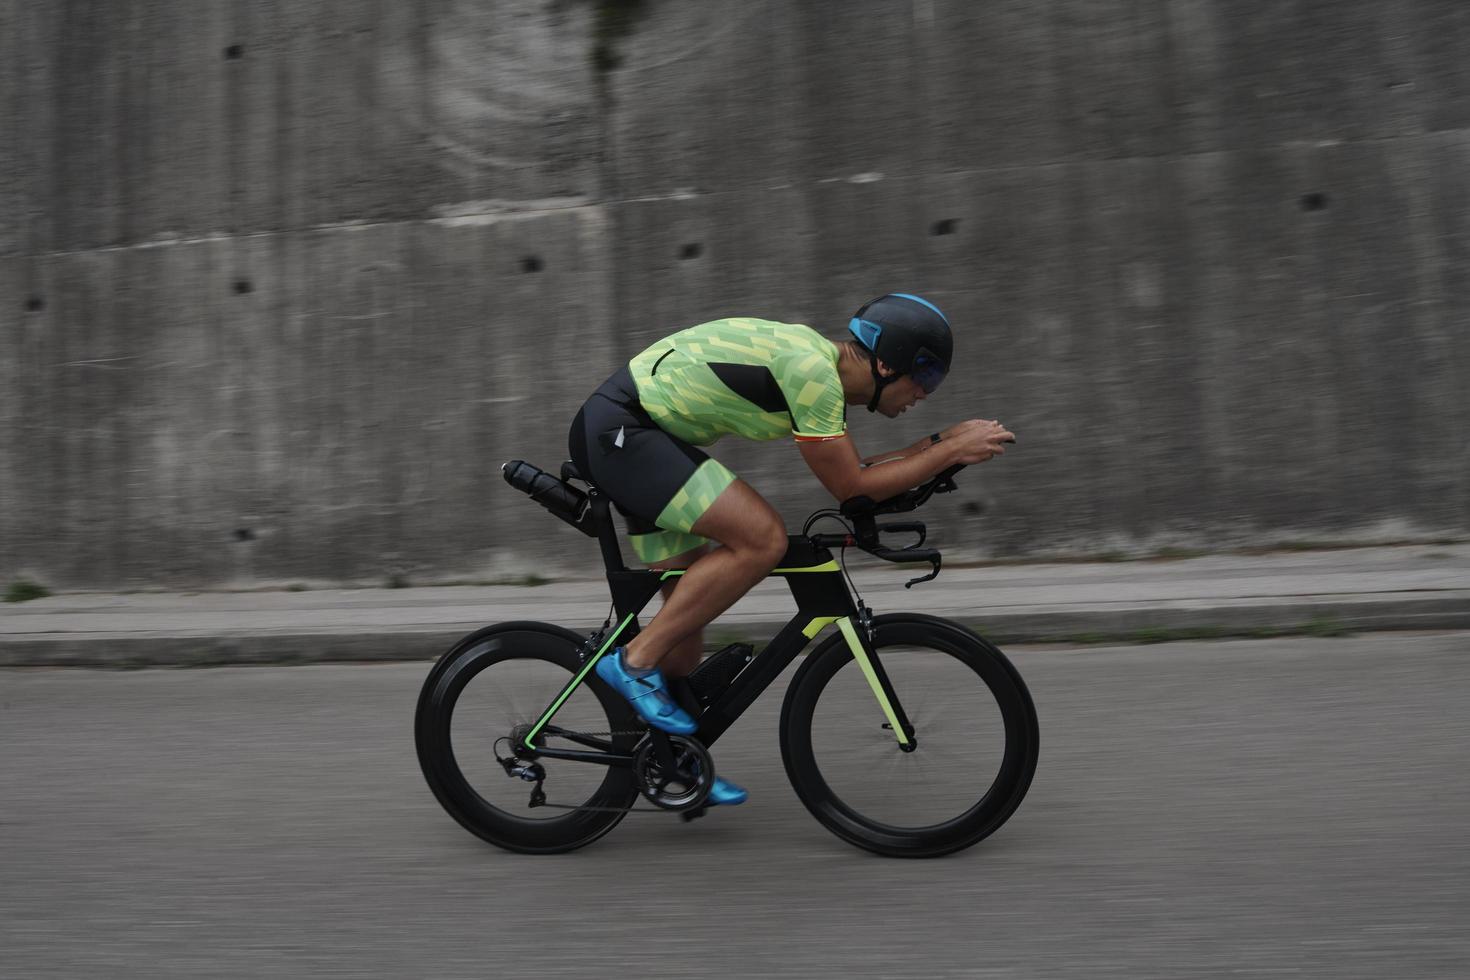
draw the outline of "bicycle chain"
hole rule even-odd
[[[591,807],[547,802],[543,798],[541,802],[534,804],[532,808],[549,808],[591,812],[607,812],[630,813],[635,812],[664,813],[671,812],[661,808],[611,807]],[[610,616],[601,629],[587,637],[579,651],[579,659],[584,663],[600,645],[611,623]],[[569,731],[565,734],[587,737],[600,737],[613,738],[621,736],[638,737],[646,735],[650,729],[646,728],[628,731],[588,732]],[[547,733],[545,738],[564,737],[557,734]],[[538,781],[537,790],[541,787]]]
[[[665,813],[676,812],[656,807],[641,808],[636,806],[622,807],[595,807],[555,803],[544,800],[530,808],[540,809],[545,808],[589,812],[644,813]],[[565,734],[595,737],[641,736],[648,734],[649,728],[630,731],[589,732],[570,731]],[[547,733],[546,738],[565,737],[560,734]]]
[[[607,737],[630,736],[640,736],[648,733],[648,729],[644,728],[639,730],[623,731],[595,732],[567,731],[565,735],[576,735],[588,737]],[[547,737],[566,737],[559,733],[557,734],[548,734]]]

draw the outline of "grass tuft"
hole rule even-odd
[[[1338,637],[1351,635],[1351,630],[1340,622],[1330,617],[1315,617],[1300,627],[1299,634],[1304,635],[1322,637]]]
[[[19,579],[9,584],[4,597],[4,601],[14,603],[29,601],[47,597],[53,594],[50,590],[38,583],[25,579]]]
[[[512,577],[501,581],[499,584],[528,587],[537,587],[549,584],[554,580],[537,575],[533,573],[517,577]]]

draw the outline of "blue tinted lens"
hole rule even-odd
[[[938,360],[920,354],[915,360],[912,376],[927,394],[933,393],[943,380],[946,374],[946,369]]]

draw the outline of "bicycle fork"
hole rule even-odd
[[[884,727],[894,732],[900,749],[905,752],[913,752],[917,747],[916,731],[906,714],[901,702],[868,637],[868,629],[860,633],[850,616],[822,617],[812,620],[804,632],[810,638],[827,625],[836,623],[887,720]]]

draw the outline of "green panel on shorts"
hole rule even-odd
[[[700,465],[659,514],[655,521],[659,527],[669,530],[692,532],[692,527],[725,489],[736,479],[735,474],[715,459],[709,458]]]
[[[692,550],[706,543],[708,539],[699,536],[678,531],[669,531],[661,530],[645,534],[630,535],[629,539],[633,550],[638,559],[645,563],[658,562]]]

